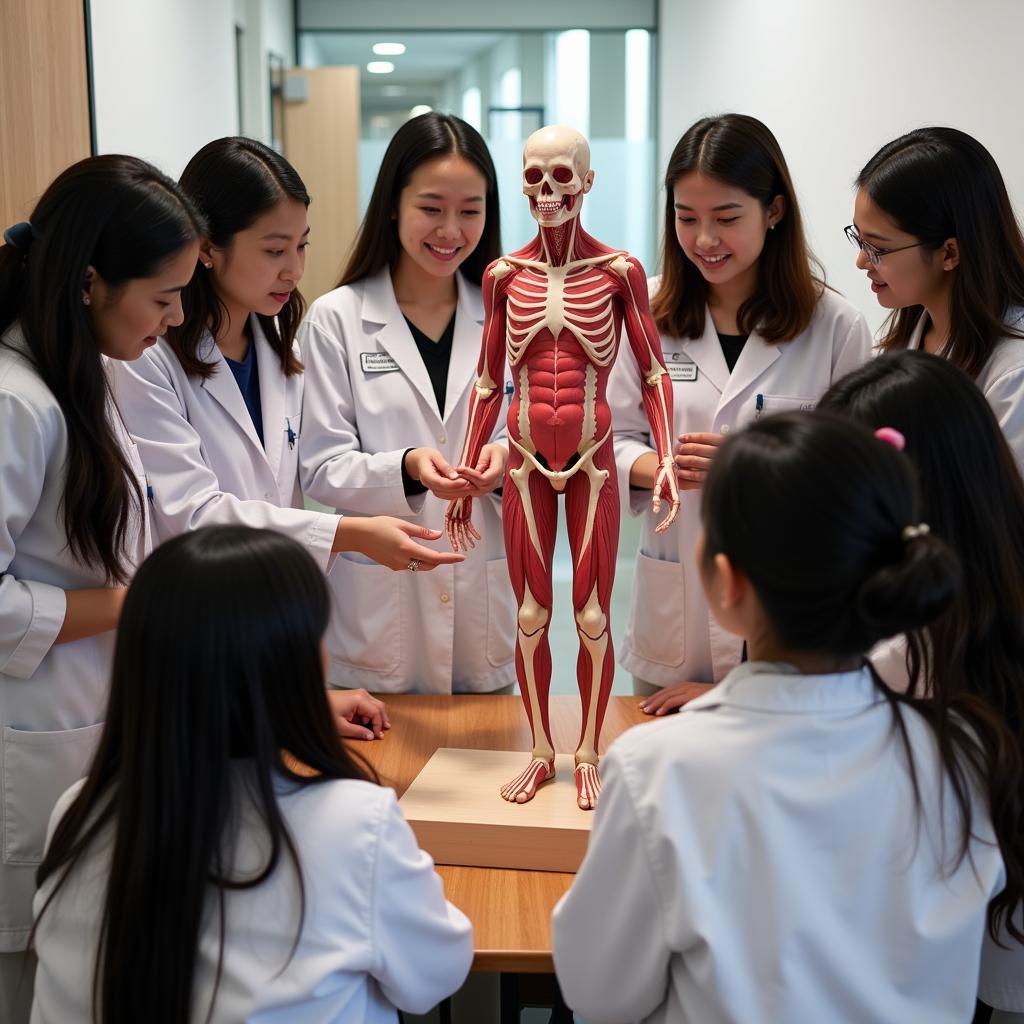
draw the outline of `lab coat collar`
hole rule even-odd
[[[366,280],[364,284],[361,317],[364,322],[381,325],[375,337],[380,345],[394,360],[420,396],[428,414],[434,417],[438,425],[442,424],[441,416],[428,372],[396,299],[389,268],[385,267],[379,272]]]
[[[781,350],[778,344],[765,341],[756,330],[752,330],[743,348],[731,374],[722,397],[722,404],[729,402],[733,397],[741,396],[746,397],[745,392],[781,355]],[[721,345],[715,334],[715,338],[721,350]]]
[[[700,371],[721,393],[720,406],[724,405],[737,396],[744,396],[746,389],[760,377],[782,354],[779,345],[765,341],[756,330],[752,331],[731,374],[728,369],[710,310],[706,306],[704,331],[701,337],[696,339],[686,339],[683,343],[683,349],[694,360]]]
[[[206,362],[214,364],[214,372],[201,381],[201,385],[225,410],[232,418],[241,431],[259,453],[262,459],[266,462],[267,454],[258,436],[240,390],[222,352],[215,342],[211,333],[207,329],[198,347],[199,358]],[[265,367],[269,370],[265,356],[260,359],[260,347],[270,348],[257,321],[251,316],[250,321],[253,334],[253,341],[257,346],[257,357],[261,379],[261,404],[264,396],[263,374]],[[267,414],[264,408],[265,429],[268,423]]]
[[[770,713],[795,714],[815,714],[862,710],[884,700],[867,666],[846,672],[816,675],[804,675],[791,665],[765,662],[746,662],[736,667],[715,687],[686,705],[686,710],[710,709],[721,706],[729,706]]]
[[[923,346],[923,337],[930,320],[928,315],[923,308],[914,325],[907,343],[908,350],[920,350]]]
[[[259,373],[259,385],[264,438],[262,449],[276,481],[279,477],[285,440],[290,425],[285,422],[286,416],[297,410],[285,408],[285,395],[287,383],[278,354],[274,351],[257,317],[252,315],[250,320]]]
[[[484,311],[481,291],[469,284],[461,274],[457,274],[458,301],[454,334],[446,388],[444,420],[447,425],[466,389],[476,374],[467,372],[467,368],[476,366],[480,357]]]
[[[722,394],[728,385],[730,375],[710,311],[706,308],[704,330],[700,338],[687,338],[682,340],[682,348],[698,367],[698,371]]]

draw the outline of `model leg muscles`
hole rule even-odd
[[[551,658],[548,638],[552,609],[551,568],[557,522],[557,497],[548,480],[513,446],[504,494],[503,509],[504,532],[509,571],[518,607],[518,622],[516,646],[516,667],[522,697],[531,726],[533,741],[532,759],[523,771],[502,788],[501,794],[507,800],[521,803],[532,799],[538,785],[554,776],[554,750],[550,734],[548,703],[551,671]]]
[[[611,640],[609,616],[619,529],[618,491],[612,443],[609,438],[569,481],[566,487],[566,516],[574,570],[573,593],[574,612],[580,644],[577,671],[583,714],[581,737],[576,753],[576,782],[579,807],[592,810],[600,791],[600,778],[597,767],[599,736],[614,676],[614,657]]]

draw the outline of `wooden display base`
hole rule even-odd
[[[399,801],[420,845],[438,864],[576,873],[585,853],[594,812],[577,807],[573,755],[556,755],[556,777],[541,786],[533,800],[522,805],[503,800],[499,790],[529,764],[529,752],[438,748]]]

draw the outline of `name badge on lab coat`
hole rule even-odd
[[[692,362],[680,363],[668,362],[667,367],[671,381],[688,382],[696,381],[698,372],[696,364]]]
[[[361,352],[360,359],[362,370],[366,373],[380,373],[398,371],[400,368],[396,361],[389,355],[383,352]]]

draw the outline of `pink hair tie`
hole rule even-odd
[[[874,432],[874,436],[880,440],[891,445],[899,451],[904,451],[906,441],[904,435],[899,431],[894,428],[888,427],[881,427]]]

